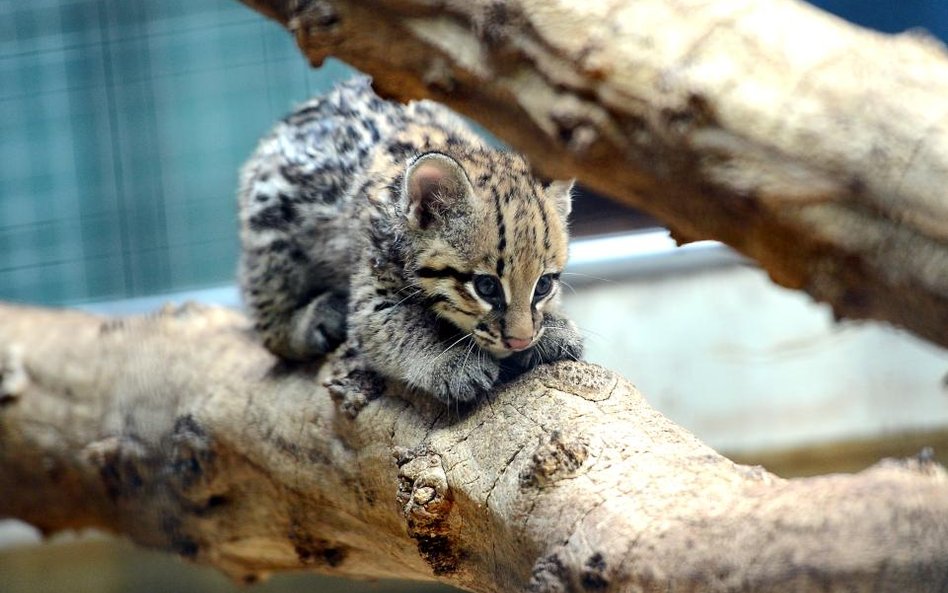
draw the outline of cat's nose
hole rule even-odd
[[[506,337],[505,340],[505,344],[508,349],[515,351],[520,351],[525,349],[529,347],[532,341],[531,339],[526,339],[510,337]]]

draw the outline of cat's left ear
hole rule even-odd
[[[425,229],[435,223],[444,221],[451,211],[461,212],[467,207],[473,190],[465,172],[459,163],[447,155],[432,152],[421,155],[410,164],[406,172],[403,191],[406,196],[409,220],[420,228]]]
[[[547,196],[551,199],[561,217],[565,220],[571,212],[572,192],[575,184],[575,180],[567,181],[552,181],[544,187]]]

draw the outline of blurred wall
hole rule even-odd
[[[679,265],[675,273],[659,273],[654,267],[606,282],[587,283],[566,296],[565,307],[587,336],[587,359],[617,371],[635,383],[649,403],[718,450],[743,453],[857,439],[890,437],[921,431],[948,431],[948,351],[878,322],[834,322],[829,306],[813,302],[805,293],[776,287],[763,271],[754,266],[729,263],[709,266],[706,262],[688,270]]]
[[[315,71],[302,58],[291,37],[279,26],[233,0],[38,0],[30,2],[0,1],[0,299],[55,304],[145,295],[233,281],[237,249],[235,192],[238,168],[267,129],[296,103],[325,90],[352,71],[335,61]]]

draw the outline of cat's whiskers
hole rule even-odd
[[[435,357],[429,361],[429,364],[433,364],[456,345],[465,339],[473,337],[471,333],[467,333],[456,340],[448,346],[439,354]]]

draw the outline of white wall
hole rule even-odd
[[[777,287],[758,268],[733,263],[663,274],[652,272],[580,287],[564,299],[565,308],[587,333],[588,359],[618,371],[635,383],[652,405],[716,448],[732,451],[771,448],[928,428],[948,428],[948,390],[944,382],[948,367],[948,352],[879,323],[834,323],[828,306],[813,303],[805,294]]]

